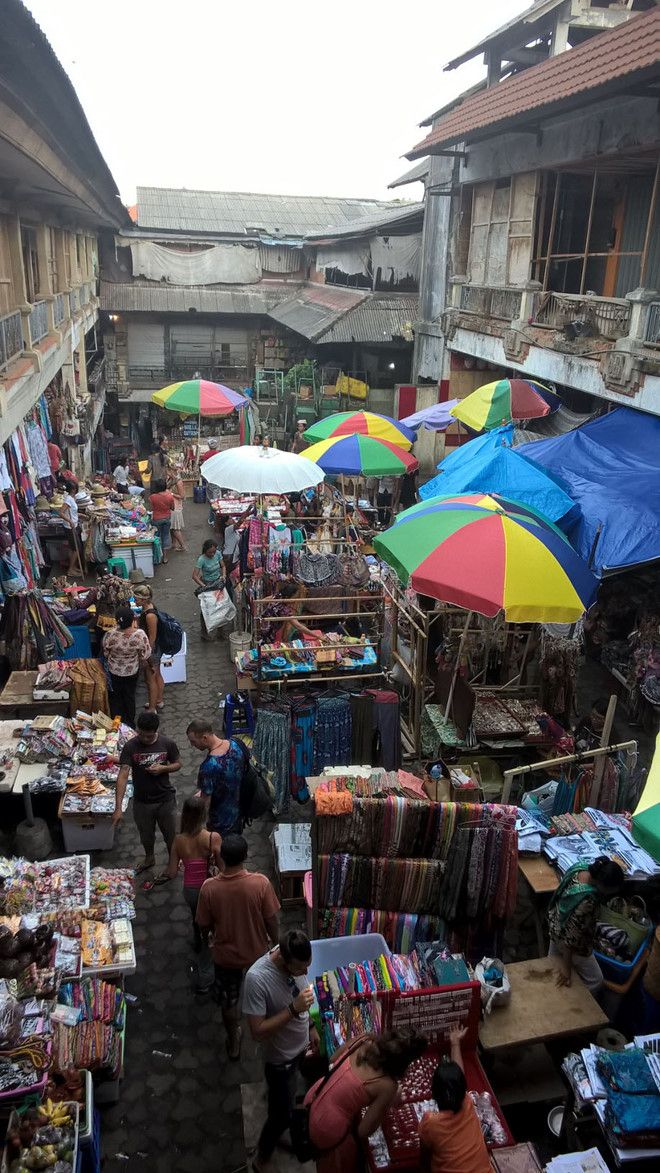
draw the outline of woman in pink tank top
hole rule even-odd
[[[358,1168],[359,1147],[380,1125],[398,1090],[398,1084],[411,1062],[422,1055],[428,1043],[424,1037],[394,1031],[378,1036],[366,1035],[360,1039],[343,1045],[333,1056],[331,1074],[325,1083],[320,1079],[308,1092],[304,1102],[310,1106],[310,1139],[320,1153],[316,1161],[317,1173],[351,1173]]]
[[[213,979],[213,967],[209,951],[196,922],[197,903],[202,885],[208,877],[210,864],[220,868],[221,836],[216,832],[210,832],[205,828],[206,816],[206,805],[201,797],[193,796],[184,801],[181,816],[180,833],[176,835],[172,846],[167,874],[168,878],[173,879],[177,876],[180,863],[183,863],[183,895],[191,911],[194,936],[194,948],[199,957],[198,964],[198,993],[209,987]]]

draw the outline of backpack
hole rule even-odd
[[[167,656],[177,655],[182,646],[184,633],[180,622],[164,611],[156,610],[157,618],[157,646],[161,653]]]
[[[253,820],[261,817],[273,809],[275,798],[274,788],[259,766],[255,763],[248,748],[241,739],[235,738],[235,742],[240,748],[244,756],[245,766],[240,786],[239,803],[239,813],[244,824],[250,824]]]

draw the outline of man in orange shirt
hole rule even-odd
[[[215,989],[227,1035],[227,1052],[230,1059],[237,1060],[240,1055],[241,1034],[239,1005],[242,981],[246,970],[278,940],[280,905],[270,880],[262,874],[248,872],[246,866],[248,844],[242,835],[226,835],[222,840],[220,853],[225,871],[203,883],[199,896],[196,917],[197,923],[202,931],[209,934],[215,970]]]

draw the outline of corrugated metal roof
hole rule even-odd
[[[494,42],[498,40],[519,26],[524,30],[526,26],[533,26],[539,21],[543,20],[562,4],[565,0],[536,0],[531,6],[495,30],[476,45],[459,56],[447,63],[444,70],[452,70],[482,53]],[[531,39],[535,31],[533,27],[527,31],[527,40]]]
[[[511,120],[525,114],[543,112],[546,116],[578,104],[581,97],[595,98],[600,90],[605,95],[630,86],[632,80],[647,80],[656,76],[660,62],[660,8],[655,8],[614,29],[597,35],[583,45],[554,57],[472,97],[438,123],[431,133],[406,156],[410,159],[420,158],[437,148],[467,140],[479,130],[482,138],[506,130]]]
[[[187,313],[192,310],[202,313],[260,314],[269,313],[271,307],[291,293],[291,285],[283,282],[271,282],[248,286],[227,288],[207,288],[199,287],[185,288],[165,286],[153,284],[146,286],[133,283],[115,283],[101,281],[100,300],[101,308],[110,312],[171,313]]]
[[[392,189],[398,187],[407,185],[416,181],[425,180],[429,170],[429,163],[428,158],[424,158],[414,166],[394,181],[389,184],[388,188]]]
[[[143,228],[214,234],[255,235],[266,234],[278,237],[302,237],[332,227],[339,228],[357,219],[373,216],[391,209],[392,203],[379,200],[233,192],[223,192],[147,187],[137,187],[138,225]]]
[[[314,341],[345,314],[362,301],[370,297],[369,292],[322,285],[309,285],[299,290],[296,296],[288,298],[269,311],[270,318],[300,334],[309,340]]]
[[[402,337],[418,317],[419,300],[416,295],[383,295],[376,294],[367,297],[362,303],[345,314],[322,335],[315,338],[318,344],[334,343],[387,343]]]
[[[391,229],[396,226],[406,226],[413,229],[419,220],[420,231],[422,226],[424,206],[422,202],[406,202],[387,206],[387,210],[371,215],[362,217],[343,226],[329,227],[325,230],[320,232],[312,232],[308,233],[308,239],[314,241],[360,236],[374,231]]]

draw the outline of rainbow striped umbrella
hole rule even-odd
[[[392,528],[373,539],[378,554],[395,569],[402,582],[409,582],[417,592],[492,617],[503,609],[508,622],[575,622],[593,602],[599,582],[556,527],[526,506],[493,498],[487,503],[475,503],[475,495],[450,499],[434,498],[400,514]]]
[[[506,378],[486,384],[467,396],[451,409],[451,415],[474,431],[491,430],[515,420],[523,420],[543,417],[557,409],[560,401],[554,393],[539,383],[526,380]]]
[[[407,450],[411,448],[416,438],[415,432],[400,421],[387,416],[367,411],[335,413],[311,425],[303,434],[311,442],[320,441],[338,436],[343,436],[355,434],[366,435],[386,440]]]
[[[182,413],[204,416],[226,416],[247,402],[246,397],[224,385],[203,379],[193,379],[173,383],[160,390],[152,393],[151,401],[164,408]]]
[[[345,474],[351,476],[380,476],[391,475],[398,476],[418,469],[418,461],[402,448],[386,440],[366,435],[353,434],[346,436],[336,436],[321,441],[309,447],[305,452],[305,457],[318,465],[327,474]]]

